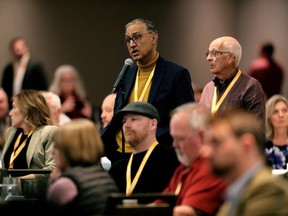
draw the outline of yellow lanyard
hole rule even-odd
[[[137,172],[131,184],[131,171],[133,156],[133,154],[131,154],[127,167],[126,176],[126,195],[131,195],[137,183],[145,165],[149,157],[154,149],[158,143],[156,139],[151,146],[149,148],[141,162],[140,167],[139,167]]]
[[[177,185],[175,192],[175,196],[179,196],[177,195],[179,194],[182,187],[182,181],[180,181]]]
[[[19,144],[23,133],[20,133],[14,145],[14,148],[10,158],[9,168],[12,169],[13,167],[13,163],[16,157],[17,157],[24,147],[28,138],[32,135],[33,131],[34,130],[31,130],[28,135],[26,139],[21,143],[20,147],[19,145]],[[17,148],[18,146],[19,146],[19,148]]]
[[[143,101],[145,95],[150,84],[153,77],[156,65],[155,65],[147,80],[143,90],[140,96],[140,98],[138,98],[138,84],[139,74],[140,70],[138,70],[135,83],[134,97],[134,101]]]
[[[215,114],[218,110],[224,100],[240,76],[241,75],[241,71],[239,69],[236,75],[228,86],[224,93],[220,98],[218,102],[216,104],[217,98],[217,89],[218,88],[214,87],[214,95],[213,95],[211,111],[212,115],[214,116]]]

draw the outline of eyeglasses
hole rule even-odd
[[[141,33],[143,34],[137,33],[135,34],[131,37],[127,37],[122,41],[125,43],[127,44],[125,45],[129,45],[131,40],[136,44],[140,42],[143,36],[143,35],[148,34],[153,34],[152,32],[149,32],[145,33]]]
[[[212,50],[213,51],[208,51],[206,52],[206,56],[207,58],[210,54],[212,57],[216,57],[225,53],[230,53],[232,52],[222,51]]]

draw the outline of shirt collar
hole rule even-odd
[[[216,75],[213,79],[214,85],[218,88],[224,87],[228,86],[236,75],[239,69],[237,67],[236,69],[230,77],[224,80],[220,80]]]
[[[227,190],[226,196],[226,200],[231,204],[232,209],[236,210],[235,209],[241,196],[243,189],[247,183],[251,180],[257,171],[262,167],[263,167],[263,163],[261,161],[253,166],[243,175],[232,184],[231,184]]]

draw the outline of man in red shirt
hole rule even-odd
[[[213,175],[208,161],[204,157],[204,151],[202,151],[202,147],[204,144],[204,133],[207,120],[212,117],[210,111],[203,105],[196,103],[187,103],[176,108],[172,113],[170,124],[170,132],[173,138],[173,146],[177,154],[178,159],[181,163],[175,171],[167,188],[162,192],[167,193],[175,192],[176,198],[176,205],[173,211],[173,215],[188,215],[192,216],[201,215],[215,215],[223,201],[226,185],[222,179]],[[154,203],[161,203],[162,201],[158,200]]]

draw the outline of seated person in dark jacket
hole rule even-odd
[[[129,158],[120,160],[114,163],[109,171],[116,183],[121,193],[126,193],[126,195],[130,195],[134,193],[162,192],[165,187],[167,186],[174,171],[179,164],[176,154],[173,148],[157,141],[156,136],[157,124],[159,120],[159,116],[158,112],[154,106],[148,103],[142,102],[134,102],[127,105],[121,110],[117,112],[111,121],[120,122],[122,119],[123,125],[124,139],[131,145],[133,152]]]

